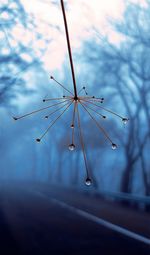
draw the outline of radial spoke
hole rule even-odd
[[[77,103],[75,100],[74,104],[73,115],[71,127],[72,129],[72,144],[74,144],[74,134],[75,120],[75,116]]]
[[[86,87],[84,86],[79,90],[78,95],[83,91],[85,92],[85,95],[89,95],[88,94],[86,90]]]
[[[84,97],[86,96],[81,97],[83,96],[79,97],[79,99],[83,100],[86,99],[84,100],[89,100],[91,102],[98,102],[103,103],[104,102],[104,98],[102,97],[103,98],[98,98],[94,96],[86,97],[88,96]]]
[[[88,93],[85,88],[84,86],[84,90],[86,97],[88,94]]]
[[[39,112],[44,110],[48,109],[57,105],[63,104],[64,102],[68,101],[67,99],[66,101],[60,102],[46,107],[42,108],[39,109],[26,114],[19,117],[13,117],[14,120],[17,120],[31,115]]]
[[[78,108],[78,104],[77,106],[77,117],[78,121],[79,133],[81,146],[83,154],[86,171],[87,177],[88,180],[90,176],[89,175],[89,171],[87,161],[85,150],[85,147],[83,137],[81,126],[80,120],[80,116]]]
[[[65,90],[70,93],[70,94],[74,96],[74,94],[63,85],[59,82],[52,76],[49,77],[53,80]]]
[[[124,118],[120,115],[108,109],[94,103],[88,100],[84,99],[80,99],[80,100],[84,100],[83,101],[98,107],[104,110],[105,111],[106,111],[122,119]]]
[[[94,98],[92,97],[89,101],[99,103],[103,104],[102,103],[104,102],[104,98]]]
[[[101,130],[104,135],[109,141],[112,145],[113,143],[113,142],[105,130],[97,121],[86,108],[81,102],[80,103],[84,109],[86,111],[96,124],[99,129]]]
[[[69,99],[73,99],[73,97],[65,96],[64,97],[58,98],[44,98],[43,101],[44,102],[58,100],[62,100]]]
[[[94,109],[89,106],[88,106],[82,102],[83,105],[87,108],[91,110],[97,114],[98,115],[105,119],[106,119],[106,116],[101,114],[101,113],[98,112]]]
[[[66,106],[67,106],[70,101],[68,101],[68,102],[55,110],[56,111],[51,112],[47,115],[44,117],[47,119],[52,115]]]
[[[63,115],[73,102],[71,102],[65,109],[64,111],[63,109],[63,111],[55,120],[51,122],[50,126],[49,126],[41,137],[36,139],[37,142],[40,142],[43,138],[48,132],[50,128],[54,125],[59,118]]]

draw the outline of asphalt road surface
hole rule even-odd
[[[129,212],[125,209],[121,208],[117,205],[101,201],[97,201],[91,197],[86,197],[72,191],[52,188],[45,188],[32,185],[1,185],[0,186],[0,254],[3,255],[7,254],[34,255],[85,255],[117,255],[150,255],[150,226],[149,215],[133,212]],[[113,207],[116,211],[113,215]]]

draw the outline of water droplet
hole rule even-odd
[[[128,124],[126,123],[130,120],[127,118],[122,118],[122,121],[124,124]]]
[[[38,138],[37,137],[36,141],[39,142],[42,140]]]
[[[63,98],[65,98],[65,95],[63,95]]]
[[[48,119],[48,116],[45,116],[46,119]]]
[[[70,124],[72,125],[69,127],[74,128],[74,124]]]
[[[43,103],[44,102],[47,100],[43,99]]]
[[[92,181],[88,176],[85,181],[85,183],[88,187],[89,186],[92,184]]]
[[[50,76],[50,79],[54,79],[53,76]]]
[[[117,149],[117,145],[113,143],[112,144],[112,148],[113,150]]]
[[[101,117],[104,119],[106,119],[106,116],[104,115]]]
[[[95,96],[92,96],[92,98],[95,98]]]
[[[69,148],[70,151],[73,151],[75,149],[75,145],[74,144],[70,144],[68,148]]]
[[[19,119],[17,117],[13,117],[13,118],[15,121]]]
[[[101,98],[102,101],[104,101],[104,98]]]

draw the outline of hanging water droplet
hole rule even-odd
[[[72,125],[69,127],[74,128],[74,124],[70,124]]]
[[[46,119],[48,119],[48,116],[45,116]]]
[[[38,138],[37,137],[36,141],[39,142],[42,140]]]
[[[85,181],[85,183],[88,187],[89,186],[92,184],[92,181],[88,176]]]
[[[50,79],[54,79],[53,76],[50,76]]]
[[[104,115],[101,117],[104,119],[106,119],[106,116]]]
[[[117,145],[113,143],[112,144],[112,148],[113,150],[117,149]]]
[[[126,123],[130,120],[127,118],[122,118],[122,121],[124,124],[128,124]]]
[[[70,151],[73,151],[75,149],[75,145],[74,144],[70,144],[68,148],[69,148]]]

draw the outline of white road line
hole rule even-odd
[[[119,233],[134,239],[136,240],[144,243],[150,245],[150,239],[131,231],[117,225],[111,223],[96,216],[87,212],[72,206],[65,203],[59,200],[51,198],[49,198],[49,200],[56,204],[60,205],[62,207],[67,209],[73,213],[75,213],[96,223],[103,226],[108,228]],[[40,195],[46,198],[48,198],[49,197],[45,195],[40,192],[36,192]]]

